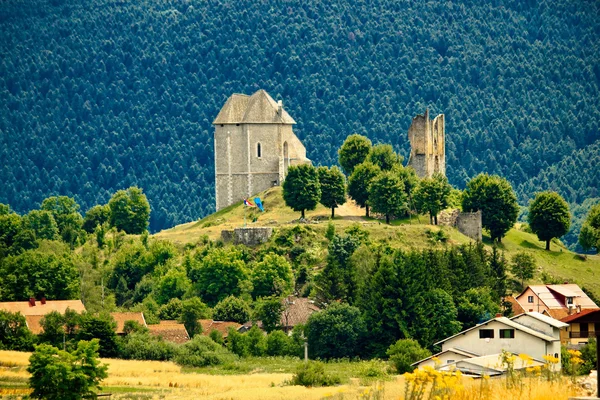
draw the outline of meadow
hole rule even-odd
[[[245,360],[238,369],[185,369],[171,362],[141,361],[102,359],[108,366],[108,378],[104,380],[101,393],[111,393],[113,399],[150,400],[158,399],[263,400],[379,399],[405,399],[406,377],[397,375],[374,376],[373,370],[379,370],[383,363],[341,361],[326,364],[326,372],[341,375],[343,384],[333,387],[310,388],[287,385],[299,360],[262,358]],[[522,378],[517,385],[508,386],[505,378],[478,380],[463,377],[452,381],[451,389],[453,393],[448,399],[455,400],[487,399],[491,400],[524,399],[538,400],[552,398],[556,400],[566,399],[579,393],[570,379],[562,378],[549,382],[540,377]],[[0,351],[0,398],[23,399],[29,391],[27,384],[29,376],[26,369],[30,352]]]

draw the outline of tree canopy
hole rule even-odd
[[[390,219],[393,215],[397,217],[403,215],[408,210],[407,199],[404,183],[398,175],[390,171],[381,172],[373,179],[369,188],[369,193],[368,200],[373,211],[385,215],[386,223],[390,224]]]
[[[341,171],[336,167],[334,166],[330,168],[324,167],[319,167],[317,170],[320,188],[321,188],[321,194],[320,203],[326,207],[331,209],[331,217],[334,218],[335,214],[335,208],[346,203],[346,187],[345,178]]]
[[[530,229],[537,235],[539,239],[546,242],[546,250],[550,250],[550,241],[554,238],[559,238],[568,232],[571,221],[571,216],[569,211],[569,207],[565,200],[556,192],[547,191],[538,193],[535,198],[530,204],[528,217]]]
[[[147,228],[149,223],[150,211],[150,206],[146,197],[140,188],[135,187],[131,187],[126,190],[119,190],[113,195],[108,203],[110,214],[109,218],[111,225],[116,227],[118,230],[122,230],[129,234],[142,234]]]
[[[297,166],[290,166],[285,180],[282,185],[283,189],[283,195],[285,203],[295,211],[301,211],[301,218],[305,218],[305,211],[315,209],[321,198],[321,191],[317,172],[316,168],[309,164],[304,164]]]

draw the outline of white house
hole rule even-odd
[[[526,354],[533,359],[533,364],[527,365],[520,360],[515,364],[515,368],[524,368],[528,366],[542,365],[544,361],[542,356],[551,355],[559,359],[556,369],[560,369],[560,330],[564,324],[547,316],[536,313],[526,313],[510,319],[502,316],[497,317],[434,344],[441,345],[442,351],[434,356],[415,362],[413,366],[420,367],[434,364],[432,357],[436,357],[439,369],[446,369],[451,366],[469,374],[482,374],[495,375],[504,372],[501,359],[501,352],[505,351],[515,354]]]

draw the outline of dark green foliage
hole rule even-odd
[[[491,239],[501,241],[502,238],[514,224],[516,222],[519,210],[515,194],[509,182],[505,179],[496,175],[480,174],[469,181],[463,195],[462,205],[463,211],[482,211],[482,226],[490,232]]]
[[[109,205],[96,205],[87,211],[84,218],[82,227],[86,232],[91,233],[95,231],[98,226],[100,226],[109,221],[111,215],[111,211]]]
[[[500,299],[505,297],[507,293],[507,278],[506,274],[507,268],[507,263],[503,253],[499,251],[497,246],[493,246],[489,259],[489,264],[491,273],[490,276],[491,280],[489,286],[492,290],[496,299]]]
[[[266,352],[266,345],[267,347],[266,337],[263,331],[259,329],[257,325],[253,325],[251,329],[246,333],[244,334],[248,348],[249,354],[256,357],[264,356]]]
[[[111,225],[129,234],[142,234],[148,227],[150,215],[150,206],[146,196],[139,187],[131,187],[126,190],[119,190],[113,195],[108,203],[110,214],[109,220]]]
[[[53,196],[43,200],[40,209],[50,212],[53,216],[58,228],[58,232],[62,239],[67,243],[74,245],[79,235],[83,220],[79,212],[80,207],[73,198],[65,196]]]
[[[571,217],[568,204],[558,193],[549,191],[538,193],[529,206],[528,222],[531,229],[538,237],[542,241],[546,241],[546,250],[550,250],[550,241],[554,238],[559,238],[568,232],[571,221]]]
[[[588,214],[582,227],[581,232],[579,236],[579,242],[583,249],[586,250],[595,249],[596,252],[600,252],[600,204],[597,204],[591,208]]]
[[[160,279],[155,287],[155,295],[156,301],[160,304],[166,304],[170,299],[177,298],[181,298],[191,289],[191,282],[188,277],[185,270],[182,266],[174,266],[167,271]]]
[[[179,321],[184,324],[187,331],[190,337],[194,337],[202,332],[202,327],[199,322],[200,319],[207,319],[210,315],[210,310],[198,297],[195,297],[184,300],[182,303],[181,313]]]
[[[270,332],[278,328],[281,323],[281,314],[284,307],[280,298],[276,297],[268,297],[266,298],[262,298],[256,301],[254,315],[254,320],[260,320],[262,323],[265,331]]]
[[[123,338],[120,348],[120,352],[119,357],[126,359],[163,361],[170,360],[174,357],[178,349],[174,343],[162,340],[162,338],[149,334],[146,332],[132,332]]]
[[[27,326],[25,318],[22,314],[9,312],[0,310],[0,349],[5,350],[9,350],[28,351],[32,350],[35,338]]]
[[[305,211],[315,209],[321,197],[321,191],[316,168],[308,164],[303,164],[298,166],[290,166],[285,180],[282,185],[283,189],[283,196],[285,203],[295,211],[300,211],[303,219],[305,216]]]
[[[216,305],[219,301],[231,295],[238,296],[241,292],[240,283],[247,279],[245,265],[241,252],[234,248],[214,248],[203,258],[198,268],[189,271],[188,274],[194,285],[196,291],[200,296],[208,305],[212,306]]]
[[[365,162],[357,166],[348,180],[348,192],[350,197],[360,206],[366,208],[366,216],[369,217],[369,189],[372,182],[381,170],[375,165],[369,162]]]
[[[487,287],[481,287],[479,288],[473,288],[468,290],[456,300],[456,305],[458,313],[457,317],[458,321],[462,323],[462,331],[492,318],[500,311],[500,308],[497,301],[493,295],[491,289]]]
[[[325,359],[332,358],[355,357],[360,355],[362,341],[366,333],[366,328],[365,323],[359,309],[346,304],[334,303],[323,311],[311,314],[305,328],[305,332],[308,342],[310,358],[320,358]]]
[[[457,333],[461,330],[461,323],[457,321],[458,313],[451,295],[442,289],[433,289],[423,294],[422,299],[423,303],[421,308],[414,311],[417,312],[412,331],[412,336],[418,340],[424,346],[430,348],[438,341],[451,336]]]
[[[452,187],[448,183],[448,179],[442,174],[436,173],[430,178],[426,178],[421,181],[416,188],[414,194],[414,201],[416,209],[420,212],[427,212],[430,216],[430,223],[437,225],[437,216],[439,212],[445,209],[448,205],[448,198]]]
[[[535,258],[531,254],[524,252],[519,252],[513,256],[511,266],[511,271],[516,278],[520,280],[521,286],[521,290],[525,289],[525,281],[533,278],[536,269]]]
[[[598,344],[596,338],[588,338],[588,343],[581,348],[580,350],[582,354],[581,357],[584,362],[581,368],[580,372],[584,375],[589,374],[591,370],[596,369],[597,365],[597,346]]]
[[[353,266],[350,261],[350,257],[360,244],[358,240],[348,235],[343,236],[335,235],[329,246],[328,251],[327,263],[325,267],[317,277],[316,282],[318,294],[318,299],[320,303],[327,304],[335,300],[340,300],[348,302],[352,302],[356,292],[355,272]]]
[[[384,214],[387,222],[389,224],[392,216],[398,217],[405,214],[408,209],[404,183],[397,174],[390,172],[382,172],[373,179],[369,188],[368,202],[371,207],[373,212]]]
[[[388,355],[390,362],[393,366],[398,374],[403,374],[407,372],[412,372],[414,368],[410,365],[415,362],[428,357],[432,355],[429,350],[422,348],[416,340],[410,339],[399,339],[397,342],[390,346],[386,353]]]
[[[53,346],[63,348],[63,340],[66,336],[65,327],[64,329],[65,320],[63,315],[55,311],[52,311],[43,317],[40,322],[43,332],[39,336],[40,342],[49,344]]]
[[[250,320],[250,307],[243,299],[232,296],[229,296],[218,303],[213,310],[213,319],[217,321],[231,321],[243,324]]]
[[[22,229],[30,229],[35,232],[36,239],[40,239],[55,240],[59,238],[58,232],[59,233],[57,224],[51,212],[43,210],[33,210],[23,217],[22,222],[23,222]]]
[[[346,138],[343,144],[338,150],[338,161],[344,172],[347,176],[351,176],[356,166],[364,162],[370,151],[372,146],[371,142],[367,137],[356,134],[352,134]]]
[[[319,167],[317,170],[320,188],[321,188],[321,194],[320,203],[324,206],[332,210],[331,217],[334,218],[335,208],[346,203],[346,189],[345,178],[341,171],[336,167],[334,166],[330,168],[324,167]]]
[[[180,365],[192,367],[204,367],[214,365],[220,365],[235,361],[235,356],[226,349],[213,341],[208,336],[198,335],[191,340],[182,345],[178,350],[174,360]]]
[[[162,320],[176,320],[180,318],[182,310],[182,301],[177,298],[172,298],[169,302],[165,304],[160,307],[158,316]]]
[[[20,232],[21,228],[21,217],[15,213],[0,214],[0,257],[3,257],[9,254],[17,254],[22,250],[16,241],[17,241],[17,236]]]
[[[5,301],[25,300],[31,297],[39,297],[44,296],[49,299],[72,299],[77,297],[79,285],[79,275],[73,259],[73,255],[61,244],[57,242],[49,242],[43,248],[26,251],[17,256],[9,256],[0,263],[0,298]]]
[[[109,314],[101,314],[97,316],[90,313],[83,313],[80,318],[77,333],[77,340],[87,340],[98,339],[100,347],[95,351],[99,351],[100,357],[116,357],[119,352],[116,333],[115,332],[117,324]]]
[[[98,340],[93,340],[89,342],[80,341],[73,352],[62,351],[52,346],[45,344],[38,346],[30,357],[27,371],[31,374],[29,385],[33,390],[30,397],[49,400],[78,400],[84,397],[95,397],[101,381],[108,376],[107,371],[107,366],[99,363],[98,357],[99,345]]]
[[[226,345],[225,344],[223,336],[223,334],[219,331],[215,329],[214,329],[210,331],[209,336],[214,342],[222,346]]]
[[[268,334],[266,341],[266,355],[271,356],[276,356],[295,355],[290,353],[291,347],[292,345],[290,337],[287,334],[280,330],[275,330]]]
[[[232,327],[230,327],[228,331],[227,342],[227,349],[234,354],[240,357],[245,357],[249,355],[249,350],[248,341],[246,340],[247,336],[242,334]]]
[[[401,165],[403,159],[397,155],[391,145],[387,144],[378,144],[372,147],[365,161],[369,162],[379,167],[383,171],[388,171],[397,165]]]
[[[272,295],[279,296],[289,293],[293,286],[293,276],[291,266],[285,257],[273,254],[269,254],[264,257],[262,261],[256,264],[253,268],[251,274],[251,278],[253,289],[252,293],[254,298],[267,297]]]
[[[322,362],[314,361],[308,361],[310,362],[299,364],[294,375],[290,383],[293,385],[300,385],[310,387],[333,386],[341,383],[341,379],[337,376],[326,373],[324,364]]]

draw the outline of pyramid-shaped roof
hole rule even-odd
[[[251,96],[240,94],[233,94],[227,101],[213,122],[213,124],[238,124],[242,123],[251,124],[296,124],[294,120],[283,108],[279,109],[278,103],[265,91],[261,89],[256,92]]]

